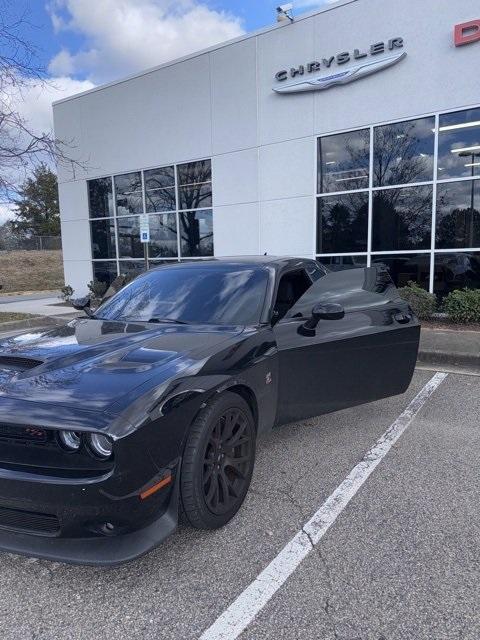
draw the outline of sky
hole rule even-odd
[[[12,15],[25,14],[28,24],[23,25],[21,35],[36,47],[38,60],[49,78],[48,86],[41,89],[33,86],[26,92],[18,108],[34,129],[40,132],[52,130],[51,102],[159,64],[274,23],[276,6],[280,3],[273,0],[3,0],[0,5],[7,4]],[[332,2],[332,0],[298,0],[293,4],[297,15]],[[0,204],[0,224],[11,215],[9,207]]]

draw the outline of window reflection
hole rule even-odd
[[[325,137],[318,139],[318,193],[336,192],[367,188],[369,184],[369,169],[370,133],[368,129]]]
[[[441,184],[438,185],[437,194],[436,247],[444,249],[478,247],[480,246],[480,182],[472,180]]]
[[[440,116],[439,129],[438,174],[438,179],[446,179],[450,178],[476,176],[480,175],[480,109],[471,109]]]
[[[113,282],[117,276],[117,263],[113,261],[111,262],[93,262],[93,278],[104,283],[109,286]]]
[[[212,210],[208,211],[192,211],[180,213],[181,251],[182,257],[206,256],[213,256],[213,227]]]
[[[140,258],[144,256],[144,250],[143,245],[140,241],[139,217],[124,217],[117,220],[119,253],[119,257],[132,258]]]
[[[368,192],[324,197],[318,199],[317,225],[317,253],[337,253],[362,252],[367,250],[368,221]]]
[[[101,178],[88,181],[88,189],[89,211],[90,218],[108,217],[113,216],[113,203],[112,180],[110,177],[105,178]]]
[[[104,220],[98,220],[90,222],[91,228],[92,256],[95,259],[116,258],[115,231],[114,219],[106,219]]]
[[[145,271],[145,265],[144,261],[127,261],[121,260],[119,263],[119,267],[120,275],[135,277],[139,275]]]
[[[407,285],[409,281],[415,282],[420,286],[427,290],[429,289],[430,266],[430,252],[423,254],[384,255],[378,255],[372,256],[372,264],[382,264],[386,266],[394,282],[397,287],[403,287]]]
[[[434,292],[442,298],[455,289],[472,288],[480,288],[480,252],[460,252],[456,253],[435,254],[435,267]]]
[[[143,205],[141,172],[134,172],[127,174],[120,175],[114,177],[117,215],[120,216],[143,213]]]
[[[433,190],[431,186],[420,186],[378,191],[374,192],[373,207],[372,245],[373,251],[386,251],[430,248],[431,242],[432,206]]]
[[[340,271],[349,269],[362,268],[367,266],[367,256],[333,256],[323,257],[321,256],[316,259],[332,271]]]
[[[374,173],[373,186],[396,185],[430,181],[433,179],[435,118],[431,117],[374,128]]]
[[[178,183],[179,209],[188,209],[207,208],[212,206],[211,161],[209,160],[202,161],[183,164],[177,167],[178,177]]]
[[[157,169],[149,170],[144,172],[146,207],[147,213],[167,211],[172,211],[176,209],[175,178],[174,166],[170,166]]]
[[[150,233],[149,256],[153,258],[170,257],[175,257],[178,255],[177,234],[176,214],[164,214],[162,215],[153,215],[149,216],[150,224]]]

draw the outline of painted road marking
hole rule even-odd
[[[428,399],[449,374],[441,372],[434,375],[397,419],[387,430],[313,516],[273,560],[201,636],[199,640],[235,640],[248,626],[321,539],[389,451],[405,431]]]

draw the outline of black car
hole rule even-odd
[[[260,257],[222,259],[161,266],[138,277],[88,316],[49,331],[14,336],[0,343],[0,550],[75,563],[109,565],[131,560],[155,547],[176,529],[179,510],[189,525],[209,529],[221,527],[235,515],[246,496],[252,475],[257,437],[279,425],[405,392],[410,382],[417,357],[420,325],[408,306],[399,296],[386,270],[380,266],[331,273],[312,259]]]

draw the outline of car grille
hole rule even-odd
[[[36,359],[27,358],[11,356],[0,356],[0,367],[23,371],[32,369],[43,364],[43,361]]]
[[[5,438],[16,441],[36,443],[46,443],[49,435],[47,430],[37,427],[25,425],[26,426],[14,426],[0,423],[0,439]]]
[[[52,535],[58,533],[60,528],[58,518],[54,515],[31,512],[13,509],[0,506],[0,528],[4,528],[35,532],[47,535]]]

